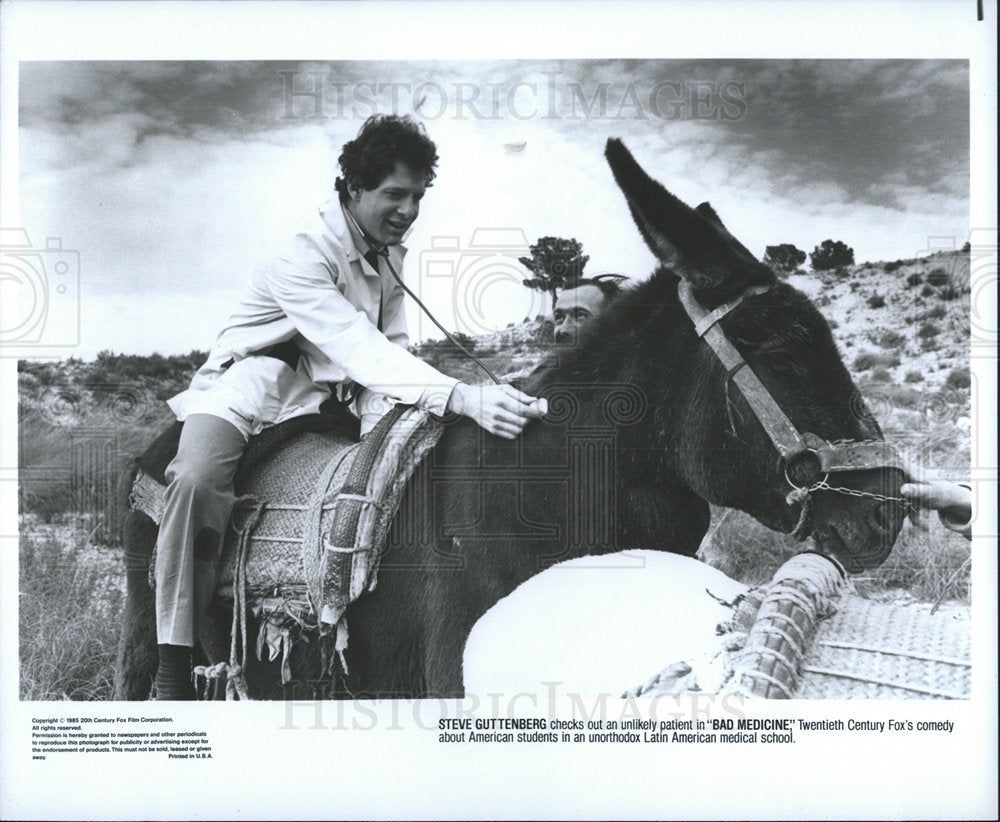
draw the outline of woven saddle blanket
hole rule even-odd
[[[265,457],[240,487],[243,495],[237,500],[225,540],[218,594],[240,600],[267,624],[263,633],[286,630],[290,624],[325,633],[340,622],[348,604],[376,585],[378,567],[386,536],[406,484],[424,456],[436,444],[444,428],[440,421],[420,409],[397,405],[362,442],[354,442],[338,431],[306,431]],[[139,470],[130,495],[131,506],[160,524],[166,487],[149,473]]]

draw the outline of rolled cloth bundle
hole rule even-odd
[[[678,695],[695,690],[762,698],[863,699],[966,699],[971,693],[971,651],[968,624],[914,605],[871,602],[849,592],[842,569],[826,556],[806,552],[792,558],[781,567],[766,587],[752,590],[736,601],[733,617],[719,626],[721,648],[701,658],[674,662],[626,695],[649,697]],[[711,670],[721,662],[722,673]]]

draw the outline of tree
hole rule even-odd
[[[774,246],[767,246],[763,262],[778,274],[787,274],[794,271],[805,262],[807,254],[792,244],[781,244]]]
[[[557,290],[581,277],[585,266],[589,259],[589,255],[584,255],[582,244],[574,238],[568,239],[548,236],[539,238],[535,244],[529,247],[531,257],[520,257],[518,261],[533,273],[534,277],[523,280],[523,284],[530,289],[548,292],[551,296],[553,311],[555,306]]]
[[[810,256],[812,268],[817,271],[834,269],[843,266],[854,264],[854,250],[842,242],[828,239],[823,241],[821,245],[816,247]]]

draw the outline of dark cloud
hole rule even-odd
[[[534,61],[354,62],[147,62],[25,63],[21,70],[21,124],[25,127],[79,133],[110,118],[127,116],[136,129],[132,137],[137,152],[150,136],[164,135],[200,141],[255,139],[304,124],[326,123],[328,130],[350,131],[355,121],[379,109],[419,110],[430,121],[446,116],[483,128],[530,113],[535,123],[597,150],[611,134],[659,147],[700,146],[705,159],[743,177],[746,163],[759,163],[776,191],[822,183],[836,184],[850,201],[900,208],[898,183],[902,174],[908,187],[937,192],[967,191],[969,160],[968,65],[958,60],[659,60]]]
[[[786,185],[827,180],[838,184],[852,202],[901,207],[890,194],[884,193],[878,184],[902,173],[914,188],[967,190],[969,178],[969,124],[968,73],[966,61],[834,61],[748,62],[741,65],[746,91],[746,117],[735,124],[725,124],[730,142],[775,153],[775,173],[783,175]]]

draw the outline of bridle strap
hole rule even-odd
[[[697,302],[688,283],[682,280],[678,287],[678,294],[682,304],[695,326],[696,331],[714,351],[732,380],[737,385],[777,450],[785,460],[810,448],[791,421],[785,414],[751,368],[747,367],[745,359],[732,344],[718,325],[719,321],[749,297],[763,293],[770,289],[766,286],[756,286],[749,288],[735,299],[709,311]]]
[[[710,346],[726,370],[728,377],[737,385],[776,449],[786,462],[792,457],[806,451],[812,451],[818,459],[820,470],[826,474],[845,471],[896,468],[908,473],[907,468],[894,447],[889,442],[874,440],[859,442],[828,442],[811,433],[801,434],[777,403],[739,352],[728,339],[718,323],[748,297],[762,294],[769,290],[770,286],[751,286],[736,298],[709,311],[698,303],[689,284],[683,280],[678,284],[678,295],[699,336]]]
[[[742,293],[735,299],[721,305],[710,311],[703,308],[694,298],[690,287],[686,281],[681,281],[679,289],[682,301],[690,317],[694,323],[696,334],[703,338],[707,331],[750,296],[754,296],[764,293],[769,290],[770,286],[752,286]],[[697,319],[692,310],[692,306],[701,314]]]

